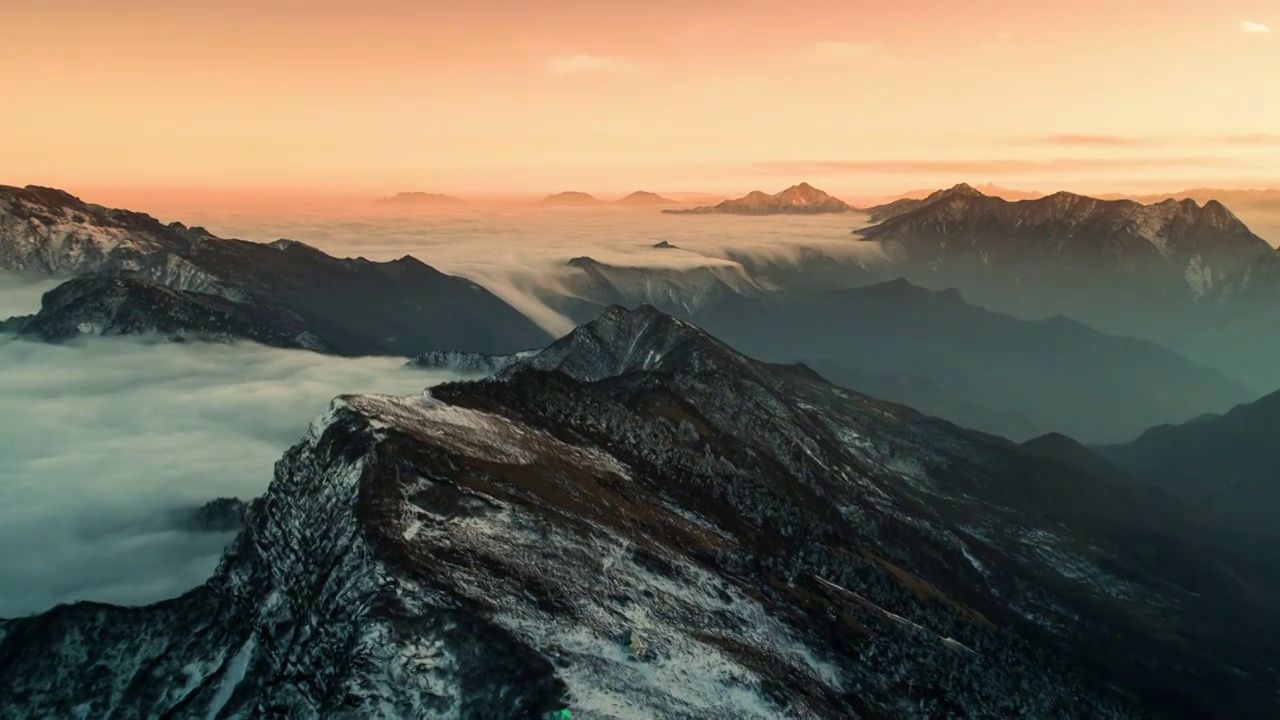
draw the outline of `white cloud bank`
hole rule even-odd
[[[1269,34],[1270,30],[1269,26],[1265,24],[1249,20],[1241,21],[1240,27],[1243,32],[1253,34]]]
[[[39,310],[41,297],[44,293],[60,284],[60,280],[39,279],[38,280],[16,276],[0,272],[0,321],[14,316],[31,314]]]
[[[127,604],[151,602],[179,594],[208,578],[231,535],[175,531],[172,513],[220,496],[256,497],[267,488],[275,462],[336,395],[347,392],[414,393],[449,378],[443,374],[402,369],[403,360],[388,358],[350,360],[251,345],[150,344],[134,340],[97,338],[70,345],[50,345],[0,338],[0,549],[0,618],[37,612],[62,602],[93,600]]]

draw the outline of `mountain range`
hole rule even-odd
[[[162,223],[147,215],[89,204],[59,190],[0,186],[0,269],[18,273],[69,276],[92,272],[130,276],[131,283],[82,283],[48,303],[27,327],[42,328],[63,337],[71,330],[137,331],[143,328],[133,309],[142,297],[161,300],[168,307],[157,310],[155,333],[174,333],[184,321],[195,334],[246,321],[263,329],[252,337],[277,339],[271,344],[291,343],[287,338],[305,336],[304,346],[324,346],[342,355],[412,355],[432,349],[463,349],[492,352],[509,352],[545,343],[550,337],[532,321],[476,283],[438,271],[409,256],[388,262],[335,258],[303,243],[286,240],[265,244],[216,237],[202,228]],[[96,299],[85,294],[90,288],[104,293]],[[84,312],[77,320],[69,310]]]
[[[835,387],[803,366],[764,364],[653,308],[609,308],[594,322],[504,367],[494,379],[441,386],[416,397],[341,396],[282,459],[268,491],[244,512],[244,527],[209,582],[176,599],[136,609],[83,602],[0,624],[0,717],[325,718],[544,718],[563,709],[581,717],[814,718],[890,717],[1215,718],[1271,717],[1280,709],[1278,576],[1187,507],[1158,491],[1113,482],[1110,469],[1095,471]]]
[[[1280,314],[1276,303],[1258,299],[1274,295],[1276,251],[1220,202],[1166,199],[1146,206],[1132,200],[1104,200],[1065,193],[1015,203],[982,195],[970,186],[958,186],[921,201],[909,200],[866,210],[880,222],[855,231],[866,242],[874,242],[896,261],[881,271],[896,273],[936,290],[955,286],[979,304],[1030,319],[1065,314],[1105,331],[1155,341],[1239,379],[1260,395],[1280,386],[1280,366],[1263,360],[1280,350],[1280,339],[1270,332]]]
[[[1217,200],[1201,206],[1190,200],[1166,200],[1150,206],[1127,200],[1108,201],[1062,192],[1039,199],[1014,202],[984,195],[968,185],[961,185],[894,209],[873,207],[872,217],[885,217],[880,223],[855,232],[888,247],[906,262],[938,271],[958,271],[978,267],[1035,274],[1134,271],[1156,267],[1180,278],[1196,297],[1270,248]]]
[[[583,257],[570,261],[563,282],[536,289],[541,301],[575,322],[588,322],[610,305],[636,307],[645,303],[696,322],[744,350],[771,361],[805,361],[836,382],[973,427],[1020,440],[1055,431],[1089,442],[1123,442],[1154,425],[1181,422],[1206,412],[1219,412],[1257,397],[1236,382],[1153,344],[1104,335],[1060,316],[1031,322],[976,307],[954,290],[931,292],[903,280],[876,284],[877,267],[840,265],[820,255],[795,265],[722,262],[688,268],[619,267]],[[271,345],[350,355],[386,354],[410,357],[429,351],[472,351],[501,355],[545,344],[551,337],[518,311],[474,283],[442,274],[409,256],[389,263],[336,259],[304,244],[288,241],[263,244],[217,238],[200,228],[161,224],[148,216],[89,205],[56,190],[11,188],[0,194],[0,257],[10,269],[62,274],[90,273],[49,294],[35,316],[6,321],[4,330],[55,341],[86,334],[147,334],[176,339],[249,339]],[[1231,288],[1231,303],[1259,308],[1243,316],[1279,318],[1271,289],[1280,264],[1258,258],[1218,288]],[[899,220],[937,211],[936,205],[985,199],[960,191],[900,216]],[[1239,334],[1234,348],[1249,342],[1255,323],[1239,323],[1219,330]],[[823,266],[836,282],[872,284],[821,290]],[[1251,356],[1259,374],[1275,372],[1261,355]],[[1180,243],[1196,239],[1184,231]],[[917,267],[905,262],[904,275]]]
[[[727,214],[750,215],[795,214],[818,214],[850,212],[853,207],[806,183],[800,183],[772,195],[759,191],[753,191],[742,197],[723,201],[715,205],[697,207],[689,209],[669,209],[662,212],[673,214]]]
[[[817,291],[768,289],[738,265],[664,269],[613,266],[588,258],[573,259],[563,292],[547,292],[544,301],[576,321],[585,323],[611,304],[633,307],[646,303],[692,321],[740,349],[766,361],[804,361],[837,382],[878,397],[910,405],[964,425],[1022,440],[1052,431],[1095,442],[1122,442],[1157,424],[1187,420],[1206,411],[1226,409],[1255,397],[1242,385],[1153,343],[1105,334],[1061,316],[1037,321],[1020,319],[972,305],[957,290],[931,291],[902,279],[859,287]]]

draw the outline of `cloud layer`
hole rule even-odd
[[[1265,24],[1249,20],[1241,21],[1240,27],[1243,32],[1251,34],[1270,34],[1270,28]]]
[[[731,253],[781,261],[798,260],[802,248],[817,249],[837,258],[875,262],[884,259],[878,248],[849,235],[862,218],[850,215],[747,217],[727,215],[683,216],[662,214],[651,208],[572,208],[544,209],[525,207],[473,207],[455,214],[407,215],[398,217],[238,216],[198,215],[184,219],[222,236],[264,241],[285,237],[300,240],[337,256],[362,256],[374,260],[390,260],[410,254],[443,271],[471,278],[512,304],[553,333],[571,330],[573,323],[551,311],[532,294],[536,288],[552,285],[573,270],[565,265],[572,258],[587,255],[606,263],[633,266],[684,268],[734,263],[726,257]],[[665,240],[680,250],[656,250],[651,246]],[[760,188],[774,193],[784,188],[767,186]]]
[[[252,498],[263,491],[282,452],[301,438],[310,420],[325,408],[330,398],[345,392],[415,393],[446,378],[443,374],[401,369],[401,359],[345,359],[252,346],[150,344],[134,340],[97,338],[73,345],[49,345],[0,338],[0,548],[0,618],[37,612],[63,602],[94,600],[128,604],[150,602],[179,594],[209,577],[230,534],[194,534],[173,529],[172,513],[222,495]]]

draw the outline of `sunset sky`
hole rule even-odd
[[[1170,190],[1195,185],[1280,186],[1280,4],[1273,0],[896,0],[890,3],[849,0],[595,0],[439,2],[424,0],[2,0],[5,109],[0,118],[0,184],[50,184],[78,191],[177,190],[371,193],[417,190],[471,194],[537,193],[571,189],[608,194],[636,190],[739,192],[757,187],[771,191],[804,179],[836,193],[875,194],[968,181],[1044,190]]]

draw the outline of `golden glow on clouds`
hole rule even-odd
[[[44,0],[36,2],[5,8],[5,110],[0,121],[1,182],[87,188],[205,188],[370,194],[407,190],[503,194],[578,189],[606,194],[637,189],[734,192],[809,179],[837,192],[863,194],[967,180],[1045,189],[1154,189],[1181,184],[1280,185],[1280,94],[1274,90],[1280,45],[1266,27],[1280,21],[1275,0],[1010,0],[859,2],[848,0],[651,0],[642,4],[576,0],[478,0],[468,3],[409,0],[189,0]]]

